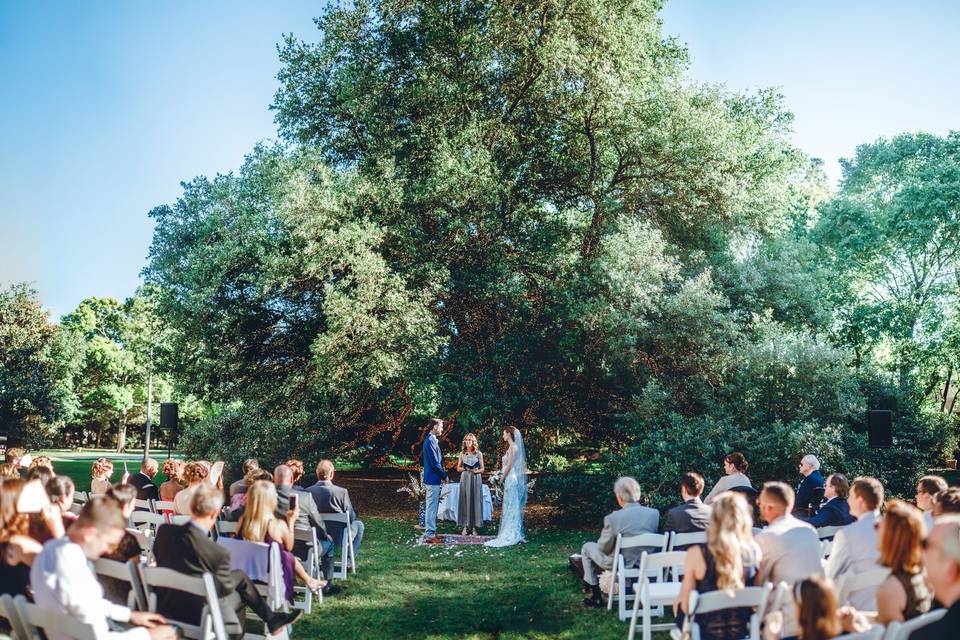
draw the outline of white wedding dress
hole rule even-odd
[[[503,504],[500,523],[497,537],[486,542],[484,546],[495,547],[502,547],[514,545],[525,541],[524,530],[524,513],[527,497],[527,462],[522,437],[517,429],[513,429],[513,435],[516,448],[515,459],[508,475],[504,478],[503,497]],[[501,468],[505,465],[502,461]]]

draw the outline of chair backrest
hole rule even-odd
[[[95,575],[104,576],[128,583],[131,586],[126,605],[129,608],[134,609],[138,607],[143,608],[146,603],[145,593],[142,591],[143,587],[139,582],[139,574],[136,569],[136,563],[133,559],[126,563],[100,557],[93,562]]]
[[[683,574],[683,569],[686,555],[686,551],[670,551],[650,553],[644,550],[641,557],[639,568],[639,581],[643,583],[649,582],[649,577],[657,577],[657,582],[680,582]]]
[[[8,594],[0,595],[0,617],[7,620],[12,631],[13,637],[26,640],[30,637],[21,619],[14,603],[14,599]]]
[[[219,536],[235,536],[239,528],[239,523],[231,521],[218,520],[215,525],[217,532]]]
[[[662,552],[667,550],[670,535],[666,533],[661,534],[653,533],[644,533],[632,536],[623,536],[622,534],[618,536],[619,545],[619,550],[621,553],[626,549],[641,547],[652,548],[656,549]]]
[[[842,526],[828,526],[824,527],[820,527],[816,529],[819,539],[833,538],[840,530],[845,528]]]
[[[210,573],[204,573],[200,576],[192,576],[167,568],[135,565],[147,596],[148,610],[155,613],[157,609],[157,596],[155,589],[160,588],[173,590],[201,597],[206,600],[199,626],[171,618],[168,611],[164,613],[169,622],[184,628],[185,636],[204,639],[212,637],[218,640],[228,640],[213,578]]]
[[[768,584],[761,587],[757,586],[746,587],[731,594],[725,591],[713,591],[700,593],[695,590],[691,592],[689,602],[688,609],[691,613],[691,618],[695,619],[695,615],[733,608],[750,607],[758,608],[764,606],[772,589],[772,585]]]
[[[943,618],[948,609],[939,609],[924,614],[906,622],[892,622],[887,628],[887,633],[884,640],[907,640],[913,632]]]
[[[150,511],[154,511],[152,501],[148,500],[140,499],[135,499],[134,504],[135,508]]]
[[[167,518],[163,515],[146,511],[134,511],[131,516],[130,523],[133,527],[138,528],[145,526],[155,528],[167,523]]]
[[[179,525],[185,524],[191,520],[192,516],[188,515],[182,515],[172,514],[172,515],[165,516],[170,524]]]
[[[857,633],[845,634],[834,638],[834,640],[880,640],[884,635],[885,630],[883,625],[875,625],[866,631]],[[897,625],[901,624],[896,622],[891,624],[891,626],[887,629],[893,629],[893,625]],[[888,631],[887,639],[889,640],[890,636]]]
[[[241,540],[221,536],[216,542],[230,553],[230,570],[241,570],[253,580],[268,584],[267,600],[270,606],[275,609],[280,607],[285,601],[285,588],[279,546],[275,541],[270,544]]]
[[[176,512],[175,502],[171,501],[159,500],[153,500],[153,510],[158,513],[169,512]]]
[[[38,639],[43,637],[38,630],[42,630],[48,637],[51,633],[76,640],[96,640],[96,635],[92,625],[83,622],[70,615],[42,608],[27,601],[25,597],[21,595],[15,598],[14,603],[21,622],[29,638]]]
[[[859,573],[847,573],[839,577],[837,589],[838,593],[838,602],[841,606],[847,604],[851,594],[861,590],[879,586],[887,577],[891,571],[887,568],[879,568]]]
[[[299,541],[304,542],[309,549],[314,552],[314,558],[319,551],[318,548],[319,545],[315,529],[311,526],[309,527],[294,527],[294,535],[295,541]]]
[[[78,490],[74,492],[74,502],[82,504],[88,501],[89,497],[88,492]]]
[[[706,544],[707,539],[707,535],[705,531],[698,531],[696,532],[680,533],[670,532],[670,540],[667,551],[672,551],[678,547],[683,547],[696,544]]]

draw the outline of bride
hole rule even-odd
[[[503,438],[508,447],[502,461],[501,474],[503,481],[503,501],[500,524],[497,537],[486,542],[485,546],[496,547],[503,547],[525,542],[523,521],[527,495],[527,461],[522,436],[515,427],[504,427]]]

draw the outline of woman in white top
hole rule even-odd
[[[736,487],[752,487],[750,480],[745,474],[748,464],[743,454],[738,452],[734,452],[726,456],[724,460],[724,469],[725,475],[717,482],[704,500],[704,504],[711,504],[715,498],[724,492]]]

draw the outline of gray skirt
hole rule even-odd
[[[478,528],[483,526],[482,495],[482,475],[464,471],[461,475],[459,485],[458,515],[457,522],[459,527],[474,527]]]

